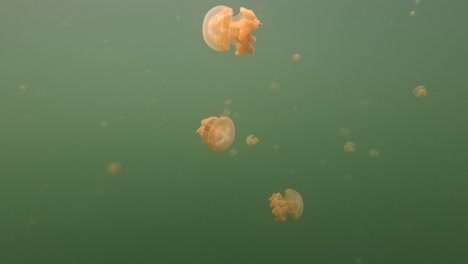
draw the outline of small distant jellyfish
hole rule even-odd
[[[417,87],[413,89],[413,95],[417,97],[417,98],[421,98],[427,96],[427,94],[428,94],[425,86],[421,85],[422,86],[417,86]]]
[[[246,144],[249,146],[254,146],[258,144],[259,143],[259,139],[253,134],[251,134],[247,136],[246,140]]]
[[[230,49],[230,45],[236,46],[236,50],[235,55],[240,55],[254,52],[254,46],[250,43],[256,41],[256,38],[250,33],[259,27],[260,22],[252,10],[241,7],[239,15],[233,16],[233,9],[220,5],[209,10],[205,16],[203,24],[203,37],[207,45],[215,51],[225,51]]]
[[[376,149],[370,149],[369,152],[368,151],[370,157],[375,158],[379,157],[380,155],[380,151]]]
[[[120,173],[122,169],[122,165],[120,163],[116,162],[110,162],[107,166],[106,170],[109,175],[116,175]]]
[[[273,208],[272,213],[275,217],[275,221],[279,221],[282,222],[286,221],[286,217],[288,214],[295,220],[299,219],[303,212],[303,201],[301,195],[295,190],[288,188],[285,190],[285,194],[284,198],[280,193],[273,193],[269,199],[270,203],[270,207]]]
[[[343,148],[345,152],[350,153],[354,152],[356,148],[356,144],[353,142],[349,141],[345,143]]]
[[[224,116],[220,117],[209,117],[201,121],[201,125],[196,132],[201,136],[203,142],[212,150],[216,152],[221,152],[225,150],[234,142],[235,134],[235,127],[233,121],[229,117]]]
[[[292,60],[295,62],[297,62],[301,60],[301,55],[297,53],[295,53],[294,55],[293,53]]]
[[[414,10],[410,12],[410,16],[414,17],[416,14],[416,12]]]
[[[416,6],[420,4],[421,2],[421,0],[415,0],[414,3]]]

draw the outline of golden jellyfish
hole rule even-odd
[[[296,53],[292,55],[292,60],[295,62],[297,62],[301,60],[301,55],[297,53]]]
[[[120,173],[122,169],[122,165],[120,163],[116,162],[110,162],[107,166],[106,170],[109,175],[116,175]]]
[[[209,117],[202,120],[200,128],[196,131],[201,137],[203,142],[212,150],[216,152],[221,152],[225,150],[233,143],[235,136],[235,127],[233,121],[229,117],[224,116],[220,117]]]
[[[345,143],[343,147],[345,152],[350,153],[354,152],[356,148],[356,144],[353,142],[349,141]]]
[[[303,201],[301,195],[295,190],[288,188],[285,190],[285,194],[284,198],[280,193],[273,193],[269,199],[270,201],[270,207],[273,208],[271,213],[275,216],[275,220],[283,222],[286,221],[286,217],[288,213],[295,221],[302,216],[303,210]]]
[[[257,40],[251,33],[253,31],[261,24],[252,10],[241,7],[239,15],[233,16],[233,9],[220,5],[209,10],[205,16],[203,24],[203,37],[207,45],[215,51],[225,51],[230,49],[230,45],[236,46],[236,50],[235,55],[240,55],[253,52],[255,47],[250,43]]]
[[[417,86],[417,87],[413,89],[413,95],[417,97],[417,98],[421,98],[427,96],[427,94],[428,94],[425,86],[421,85],[422,86]]]
[[[258,144],[259,142],[259,138],[252,134],[250,135],[248,135],[246,139],[246,144],[249,146],[254,146]]]

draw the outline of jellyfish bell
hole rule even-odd
[[[301,195],[295,190],[288,188],[285,190],[285,194],[284,198],[280,193],[273,193],[269,199],[270,201],[270,207],[273,208],[271,213],[275,216],[275,220],[283,222],[286,221],[286,217],[288,214],[295,220],[299,219],[303,212],[303,201]]]
[[[426,87],[423,85],[422,85],[415,87],[413,90],[413,95],[417,97],[417,98],[421,98],[426,97],[428,93]]]
[[[301,55],[297,53],[296,53],[292,55],[292,60],[295,62],[297,62],[301,60]]]
[[[258,144],[259,142],[259,141],[258,137],[253,134],[251,134],[247,136],[246,140],[246,144],[249,146],[254,146]]]
[[[302,216],[303,210],[303,201],[301,195],[295,190],[289,188],[285,190],[285,198],[288,205],[289,211],[290,214],[292,218],[296,220]]]
[[[256,38],[250,33],[260,26],[260,22],[253,11],[242,7],[241,6],[239,15],[233,16],[232,8],[220,5],[221,6],[216,6],[209,10],[205,16],[202,28],[203,28],[203,37],[207,45],[212,49],[216,51],[225,51],[230,49],[230,44],[236,47],[235,55],[240,55],[253,52],[254,48],[251,42],[256,41]]]
[[[109,175],[116,175],[120,173],[122,169],[122,165],[118,162],[111,162],[107,165],[106,170]]]
[[[233,11],[231,8],[224,6],[220,5],[214,7],[207,12],[204,19],[203,26],[203,37],[207,45],[212,49],[216,51],[222,51],[229,50],[229,27],[233,13]]]
[[[345,152],[350,153],[354,152],[356,149],[356,144],[353,142],[349,141],[344,144],[343,148]]]
[[[201,125],[196,132],[200,135],[203,142],[212,150],[216,152],[221,152],[227,149],[233,142],[235,138],[235,127],[233,121],[229,117],[224,116],[220,117],[209,117],[201,121]]]

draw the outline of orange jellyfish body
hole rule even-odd
[[[235,138],[235,127],[233,121],[228,117],[225,116],[221,117],[209,117],[201,121],[201,125],[197,132],[201,137],[202,141],[212,150],[216,152],[221,152],[227,149],[233,142]]]
[[[229,50],[231,44],[236,46],[236,55],[240,55],[253,52],[255,47],[250,43],[257,40],[251,33],[253,31],[259,26],[260,22],[252,10],[241,7],[239,15],[233,16],[233,10],[228,7],[219,5],[209,10],[205,16],[203,24],[203,36],[206,43],[209,47],[216,51],[224,51]]]
[[[285,190],[285,194],[284,198],[280,193],[275,193],[269,198],[270,202],[270,207],[274,209],[272,209],[272,213],[275,217],[275,221],[282,221],[280,222],[286,221],[287,214],[291,215],[292,218],[296,220],[302,216],[303,210],[303,201],[301,195],[295,190],[288,188]]]

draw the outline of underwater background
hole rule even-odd
[[[455,264],[468,263],[468,121],[468,15],[468,1],[315,0],[278,1],[104,0],[63,1],[1,0],[0,11],[0,263],[354,263],[436,263]],[[219,53],[206,46],[201,31],[205,13],[216,5],[230,6],[236,15],[241,6],[253,10],[262,24],[256,31],[255,53],[235,57],[233,49]],[[211,151],[195,132],[203,118],[228,114],[236,125],[236,140],[229,150],[219,153]],[[304,213],[300,219],[275,223],[268,200],[272,193],[283,192],[287,187],[297,190],[304,200]],[[260,140],[257,146],[248,147],[244,138],[254,133]],[[424,85],[428,96],[419,98],[413,95],[413,88]],[[355,144],[354,152],[343,151],[347,141]],[[291,60],[297,52],[301,60]]]

